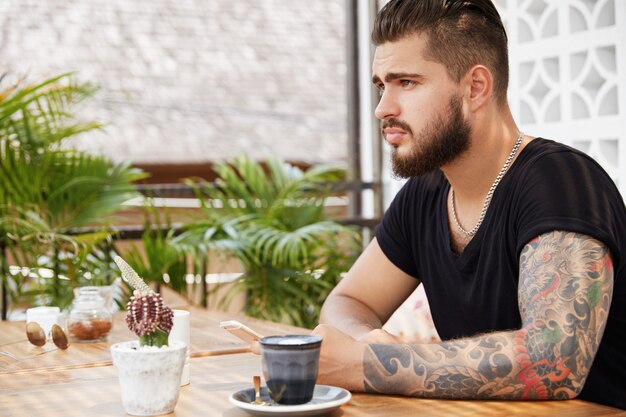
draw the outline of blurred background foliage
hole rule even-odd
[[[232,297],[240,291],[247,293],[245,311],[248,315],[310,328],[317,323],[321,305],[344,271],[348,269],[360,248],[359,237],[355,230],[328,219],[324,211],[324,203],[330,192],[330,184],[344,176],[341,169],[324,166],[314,167],[305,171],[277,159],[268,159],[266,169],[258,162],[243,155],[231,161],[219,163],[215,167],[218,177],[214,185],[198,180],[188,183],[195,187],[201,200],[204,217],[185,226],[185,232],[175,241],[193,246],[215,247],[235,257],[241,264],[243,273],[222,302],[226,306]]]
[[[109,227],[115,219],[109,216],[119,210],[124,202],[139,195],[132,183],[146,176],[128,164],[116,164],[104,157],[62,147],[63,142],[70,137],[101,128],[100,123],[76,121],[73,111],[76,105],[97,92],[92,84],[76,82],[72,74],[62,74],[37,83],[28,83],[24,78],[8,85],[0,84],[0,217],[1,243],[12,256],[16,264],[27,268],[17,274],[2,274],[11,302],[18,303],[30,299],[37,304],[53,304],[64,308],[68,306],[73,288],[85,284],[84,280],[93,276],[96,257],[92,256],[111,235]],[[107,284],[111,276],[97,274]],[[89,227],[89,231],[81,233],[81,228]]]
[[[10,83],[0,77],[0,244],[3,248],[0,264],[2,281],[11,305],[57,305],[65,309],[71,304],[73,288],[85,285],[111,285],[118,275],[111,258],[118,253],[157,290],[165,285],[190,300],[188,272],[206,271],[210,253],[218,257],[236,259],[243,273],[219,304],[225,308],[236,294],[245,293],[245,313],[252,316],[312,328],[317,322],[321,305],[342,274],[349,268],[360,248],[360,237],[356,230],[329,219],[324,209],[332,184],[345,178],[345,170],[328,166],[317,166],[304,170],[278,159],[271,159],[262,164],[244,155],[215,165],[217,180],[213,184],[198,178],[186,180],[196,193],[201,209],[193,219],[175,227],[162,208],[156,208],[149,197],[144,199],[144,231],[140,242],[123,245],[114,244],[117,216],[129,200],[141,198],[134,184],[147,175],[125,163],[115,163],[109,159],[63,146],[68,138],[102,128],[99,122],[76,120],[75,107],[97,92],[93,84],[77,82],[73,74],[62,74],[36,83],[30,83],[23,79]],[[117,303],[122,305],[129,292],[126,287]]]

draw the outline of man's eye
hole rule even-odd
[[[415,82],[411,80],[400,80],[400,84],[404,87],[407,87],[415,85]]]
[[[378,93],[378,95],[381,96],[383,95],[385,88],[384,90],[384,85],[378,85],[376,86]]]

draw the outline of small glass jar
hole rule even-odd
[[[68,323],[68,327],[70,335],[80,342],[94,342],[105,341],[112,327],[112,314],[106,306],[106,300],[100,294],[98,288],[92,287],[84,287],[78,289],[77,297],[74,299],[73,306],[70,312]]]

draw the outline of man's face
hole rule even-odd
[[[385,43],[377,48],[373,65],[373,81],[381,91],[381,98],[376,110],[376,117],[383,121],[382,132],[385,139],[392,147],[392,168],[395,175],[404,178],[425,174],[454,160],[468,148],[471,128],[463,115],[463,103],[456,83],[449,78],[442,64],[423,59],[423,49],[425,45],[425,36],[415,35],[395,42]]]

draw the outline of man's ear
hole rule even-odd
[[[482,65],[476,65],[470,69],[466,75],[465,80],[469,89],[469,93],[468,102],[470,110],[474,111],[483,106],[493,94],[493,75],[489,69]]]

